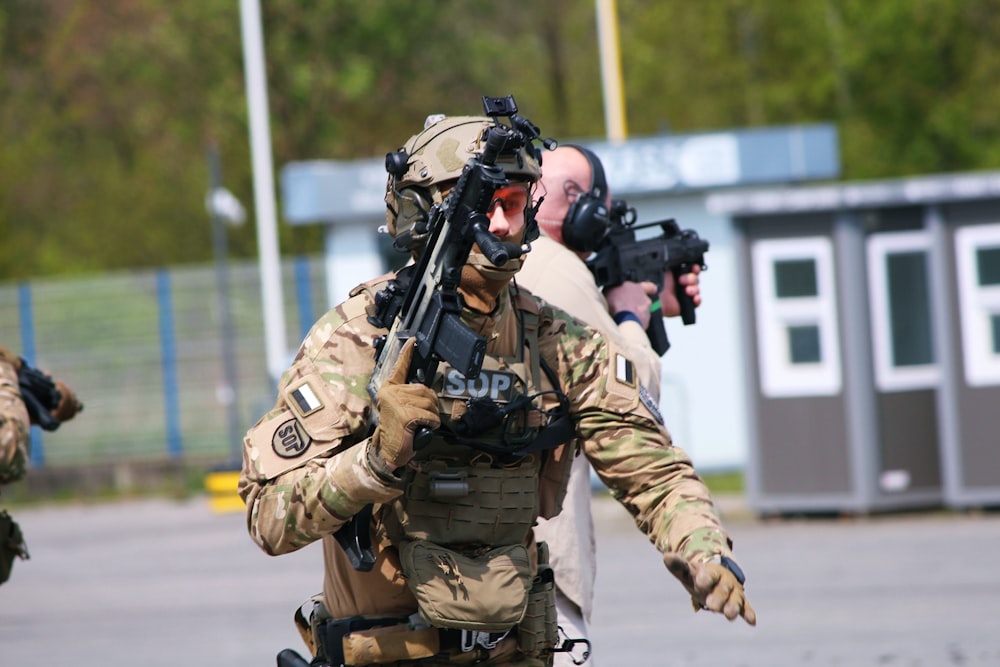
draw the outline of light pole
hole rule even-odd
[[[627,138],[627,132],[618,33],[617,13],[615,0],[595,0],[604,102],[606,133],[608,140],[614,143],[621,143]]]
[[[265,338],[266,362],[273,389],[288,363],[283,292],[278,241],[269,122],[269,114],[262,26],[259,0],[240,0],[241,30],[242,34],[254,192]]]
[[[209,189],[206,199],[206,204],[211,220],[217,291],[217,300],[220,324],[220,348],[223,365],[223,382],[217,390],[218,399],[226,406],[230,462],[238,467],[241,457],[241,433],[238,404],[238,390],[237,366],[234,352],[236,340],[230,309],[230,300],[227,237],[225,224],[240,225],[245,221],[245,211],[234,195],[222,186],[221,166],[217,149],[211,145],[207,151],[209,175]]]

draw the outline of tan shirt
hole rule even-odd
[[[638,323],[630,321],[617,325],[608,310],[607,302],[588,268],[578,255],[547,237],[542,236],[534,242],[516,281],[522,287],[618,341],[621,346],[629,351],[636,366],[638,376],[653,398],[658,402],[660,385],[660,359],[650,346],[646,333]],[[596,572],[596,550],[591,505],[590,467],[585,456],[579,456],[574,462],[562,513],[548,521],[540,518],[535,538],[548,543],[557,585],[562,593],[579,607],[585,619],[589,622],[593,606],[593,595]]]

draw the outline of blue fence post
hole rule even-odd
[[[182,434],[180,424],[176,353],[171,286],[169,274],[165,269],[159,269],[156,275],[157,295],[159,318],[159,328],[165,409],[168,454],[173,459],[180,458],[182,451]]]
[[[298,307],[300,332],[300,340],[305,339],[315,320],[312,305],[312,292],[308,258],[301,256],[297,256],[294,262],[295,290]]]
[[[36,362],[35,331],[34,326],[31,289],[27,282],[21,282],[18,286],[18,300],[22,347],[21,355],[30,365],[35,366]],[[33,466],[40,467],[44,465],[44,447],[42,430],[38,425],[33,425],[30,430],[30,462]]]

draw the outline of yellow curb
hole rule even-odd
[[[240,512],[244,511],[245,506],[237,491],[240,474],[238,471],[209,472],[205,477],[204,485],[210,496],[209,500],[211,508],[217,513]]]

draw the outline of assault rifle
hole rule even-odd
[[[21,396],[29,415],[31,422],[38,424],[43,430],[52,431],[57,429],[61,422],[53,418],[52,411],[59,405],[61,394],[52,379],[41,371],[32,367],[22,358],[20,368],[18,372],[18,380]]]
[[[519,115],[513,96],[503,98],[483,97],[485,113],[498,121],[487,129],[483,154],[469,160],[455,185],[442,202],[430,208],[427,224],[428,240],[415,265],[405,268],[376,295],[375,312],[369,321],[389,332],[376,341],[376,364],[367,389],[373,400],[394,366],[404,343],[414,337],[416,342],[406,381],[428,384],[433,382],[438,364],[445,361],[469,379],[479,376],[485,355],[487,340],[461,322],[462,299],[458,291],[462,270],[475,243],[494,266],[500,266],[527,251],[525,246],[501,241],[489,231],[489,212],[496,190],[510,184],[503,169],[495,163],[501,155],[513,154],[523,148],[539,152],[532,144],[536,139],[550,146],[552,140],[541,140],[538,128]],[[375,559],[370,543],[369,522],[372,510],[369,505],[335,534],[355,570],[370,571]],[[386,155],[386,170],[398,178],[406,172],[409,156],[401,150]],[[414,446],[417,450],[428,441],[433,432],[425,428],[415,433]],[[498,120],[499,115],[509,118],[509,127]],[[377,413],[373,412],[373,428],[377,423]]]
[[[705,270],[704,256],[710,245],[691,229],[682,230],[674,219],[636,225],[636,211],[623,200],[614,200],[610,212],[611,228],[592,257],[586,261],[599,287],[605,288],[617,286],[627,281],[638,282],[647,281],[657,284],[657,294],[663,288],[665,271],[670,270],[675,277],[675,294],[681,306],[681,316],[685,325],[693,324],[696,318],[694,302],[677,279],[690,271],[696,264]],[[662,307],[658,297],[651,308],[651,317],[647,335],[655,351],[662,356],[670,347],[663,321]],[[656,226],[661,228],[661,234],[648,238],[637,238],[636,232]]]
[[[0,348],[0,359],[15,360],[14,365],[17,371],[19,390],[23,402],[27,410],[31,423],[36,424],[46,431],[54,431],[66,420],[71,418],[84,407],[68,387],[55,381],[47,374],[33,367],[22,357],[17,357],[5,348]]]

